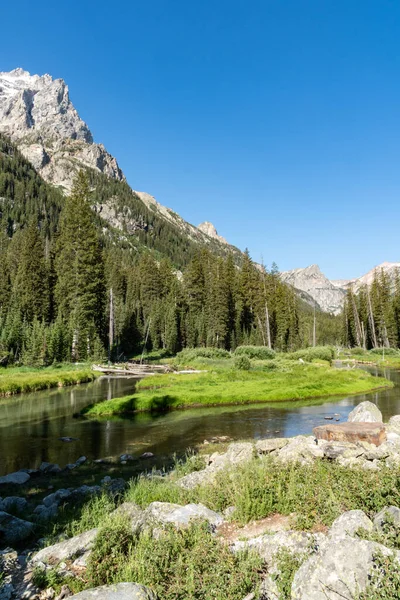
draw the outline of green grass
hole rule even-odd
[[[142,411],[159,411],[194,406],[209,406],[225,404],[243,404],[289,400],[303,400],[324,396],[357,394],[371,391],[380,387],[393,387],[392,383],[383,378],[376,378],[361,370],[341,370],[319,365],[288,363],[287,368],[267,371],[261,368],[248,371],[240,370],[217,369],[203,373],[189,374],[168,374],[151,376],[140,381],[135,395],[104,401],[84,409],[83,413],[91,416],[114,415]]]
[[[63,364],[63,365],[40,368],[19,367],[7,368],[0,368],[0,396],[7,396],[24,392],[32,392],[55,387],[62,387],[92,381],[101,374],[92,371],[90,365],[83,365]]]
[[[400,368],[400,351],[395,349],[385,349],[384,352],[380,349],[366,351],[361,348],[354,348],[349,350],[342,350],[339,355],[339,359],[350,362],[355,361],[362,364],[372,364],[381,367]]]

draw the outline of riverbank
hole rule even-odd
[[[146,586],[141,597],[151,600],[234,600],[272,598],[283,600],[323,600],[327,586],[339,596],[345,589],[348,600],[382,600],[395,597],[400,583],[396,560],[400,546],[400,496],[397,483],[400,476],[400,419],[397,415],[385,426],[387,440],[378,447],[364,443],[314,441],[313,436],[238,442],[226,446],[204,445],[198,454],[176,462],[172,470],[143,473],[129,482],[124,481],[124,469],[130,466],[120,464],[99,486],[85,489],[66,489],[48,492],[46,497],[26,493],[18,517],[34,522],[34,535],[26,538],[31,551],[24,575],[31,585],[44,590],[55,589],[54,597],[65,585],[73,593],[103,585]],[[3,579],[18,585],[17,569],[3,568]],[[14,522],[7,535],[20,534],[23,526]],[[41,521],[37,502],[48,509],[49,516]],[[43,550],[33,546],[40,536]],[[56,481],[49,471],[47,486]],[[104,591],[98,591],[97,598],[108,598]],[[76,469],[90,468],[86,463]],[[13,550],[7,549],[8,561]],[[18,506],[14,496],[14,512]]]
[[[383,388],[393,387],[393,383],[383,378],[377,378],[361,370],[340,370],[325,365],[307,364],[300,364],[292,362],[270,371],[259,368],[247,370],[208,367],[208,371],[204,373],[188,374],[169,374],[152,376],[140,381],[135,395],[103,401],[83,409],[82,413],[88,416],[115,415],[146,411],[159,411],[202,406],[234,405],[291,400],[305,400],[325,396],[361,394]]]
[[[63,364],[60,365],[41,368],[19,367],[8,367],[0,368],[0,397],[9,396],[20,393],[33,392],[56,387],[61,387],[83,383],[91,382],[102,374],[93,371],[90,365],[83,365]]]
[[[378,349],[366,351],[360,348],[356,348],[349,350],[342,350],[337,357],[345,363],[353,364],[352,363],[377,366],[377,367],[382,368],[386,367],[400,369],[400,352],[395,349]]]

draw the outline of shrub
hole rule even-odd
[[[207,523],[195,522],[188,528],[179,530],[167,525],[158,536],[153,536],[151,531],[138,535],[133,533],[129,523],[120,519],[111,519],[100,529],[88,562],[88,572],[90,586],[127,581],[133,581],[150,587],[162,600],[237,600],[254,591],[257,586],[262,561],[255,553],[245,552],[235,555],[212,534]]]
[[[354,348],[350,348],[349,351],[351,355],[362,355],[366,354],[366,350],[364,348],[360,347],[352,347]]]
[[[214,359],[223,359],[231,357],[230,353],[226,350],[217,348],[209,348],[202,347],[198,348],[187,348],[178,353],[176,357],[176,362],[179,364],[183,364],[191,362],[201,358]]]
[[[289,353],[285,356],[293,360],[297,360],[301,359],[307,362],[312,362],[313,359],[319,359],[327,361],[330,363],[335,357],[335,351],[333,347],[329,346],[317,346],[299,350],[295,352]]]
[[[387,356],[399,356],[399,352],[397,349],[393,348],[375,348],[370,350],[370,353],[374,355],[383,355],[383,353]]]
[[[239,370],[243,370],[248,371],[251,369],[251,362],[249,357],[245,355],[238,355],[240,356],[235,356],[234,363],[234,367]]]
[[[267,360],[275,358],[276,354],[274,350],[269,348],[265,346],[254,346],[248,345],[250,346],[238,346],[235,351],[235,355],[247,355],[250,359]]]

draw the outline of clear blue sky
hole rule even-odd
[[[31,72],[65,78],[74,104],[95,135],[118,160],[132,188],[149,192],[194,224],[209,219],[229,241],[243,249],[247,246],[254,260],[276,261],[282,270],[317,263],[331,279],[358,276],[384,260],[399,261],[400,180],[400,3],[395,0],[225,0],[71,1],[62,3],[24,1],[6,3],[1,10],[0,71],[20,66]]]

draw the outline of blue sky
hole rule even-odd
[[[331,279],[358,276],[384,260],[400,261],[399,245],[400,201],[400,3],[394,0],[204,0],[200,2],[178,0],[114,1],[71,0],[67,3],[18,1],[1,7],[0,71],[20,66],[31,72],[65,78],[74,104],[98,141],[116,156],[132,188],[150,193],[194,224],[209,219],[232,244],[249,249],[254,260],[276,261],[282,270],[317,263]]]

